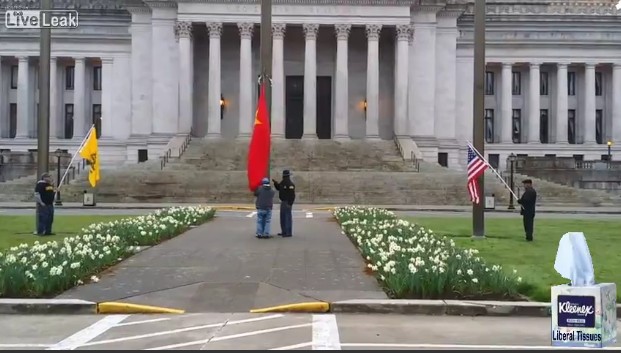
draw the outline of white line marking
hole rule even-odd
[[[52,344],[0,344],[0,348],[46,348],[52,346]]]
[[[448,344],[410,344],[388,343],[342,343],[341,347],[370,347],[393,348],[414,348],[427,349],[434,348],[457,349],[481,349],[504,350],[522,349],[529,350],[592,350],[596,348],[578,347],[543,346],[532,346],[510,345],[470,345]],[[619,347],[607,347],[598,349],[611,350],[619,350]]]
[[[114,326],[116,327],[120,327],[124,326],[137,325],[141,324],[157,322],[166,321],[170,320],[170,318],[156,318],[158,319],[153,319],[138,321],[129,322],[125,323],[121,323]]]
[[[166,350],[184,347],[221,341],[250,336],[259,335],[265,333],[276,332],[291,329],[311,326],[311,324],[300,324],[298,325],[294,325],[274,328],[262,330],[248,332],[237,334],[206,339],[171,345],[164,346],[146,349],[147,350]]]
[[[312,342],[305,342],[307,343],[303,343],[292,345],[275,348],[269,349],[272,350],[291,350],[295,349],[304,348],[312,346]]]
[[[341,346],[337,322],[335,314],[324,314],[320,315],[318,314],[312,316],[312,350],[341,350]]]
[[[306,218],[313,218],[313,213],[311,212],[306,212]]]
[[[211,328],[220,327],[226,323],[215,323],[206,325],[196,326],[179,329],[158,332],[152,333],[133,336],[124,337],[100,341],[92,342],[82,345],[83,346],[89,346],[133,340],[144,338],[156,337],[165,335]],[[230,325],[240,324],[259,321],[278,318],[285,316],[280,314],[273,315],[248,319],[232,321],[225,324]]]
[[[129,317],[131,315],[109,315],[91,325],[83,330],[79,331],[54,345],[48,348],[47,350],[74,350],[95,338]]]
[[[246,215],[247,218],[251,218],[255,216],[257,213],[258,212],[251,212],[250,214]]]

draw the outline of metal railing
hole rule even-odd
[[[178,153],[178,157],[176,158],[180,158],[183,153],[185,152],[191,141],[192,132],[190,132],[184,139],[184,140],[179,148]],[[162,171],[166,165],[172,157],[172,148],[168,148],[164,155],[160,156],[160,167]]]
[[[66,185],[80,176],[80,175],[85,169],[89,168],[89,166],[85,159],[81,159],[81,160],[74,164],[68,168],[67,176],[65,178],[62,185]],[[62,173],[61,176],[62,178]]]
[[[412,164],[416,172],[419,172],[420,170],[420,163],[416,156],[415,155],[414,151],[411,151],[411,158]]]

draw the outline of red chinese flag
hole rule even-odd
[[[253,191],[260,186],[263,178],[267,177],[267,172],[269,165],[271,136],[269,116],[265,94],[265,83],[261,83],[260,94],[257,109],[255,115],[254,128],[249,147],[247,168],[248,182],[250,190]]]

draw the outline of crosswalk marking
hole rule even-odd
[[[313,213],[311,212],[306,212],[306,218],[313,218]]]
[[[255,216],[257,214],[256,210],[255,212],[251,212],[250,214],[246,215],[247,218],[251,218]]]

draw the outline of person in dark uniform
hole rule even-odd
[[[35,198],[37,205],[37,235],[55,235],[52,232],[52,226],[54,218],[54,206],[55,190],[50,175],[45,172],[35,186]]]
[[[536,206],[537,194],[535,190],[532,185],[532,180],[527,179],[523,181],[524,191],[521,197],[517,202],[521,205],[521,209],[520,213],[523,217],[523,223],[526,239],[528,241],[533,241],[534,221],[536,210]]]
[[[293,235],[292,228],[292,207],[295,201],[295,185],[291,180],[291,172],[288,170],[284,170],[282,174],[282,179],[280,183],[273,179],[275,188],[279,191],[279,199],[281,200],[280,209],[280,217],[281,233],[277,234],[283,237],[290,237]]]

